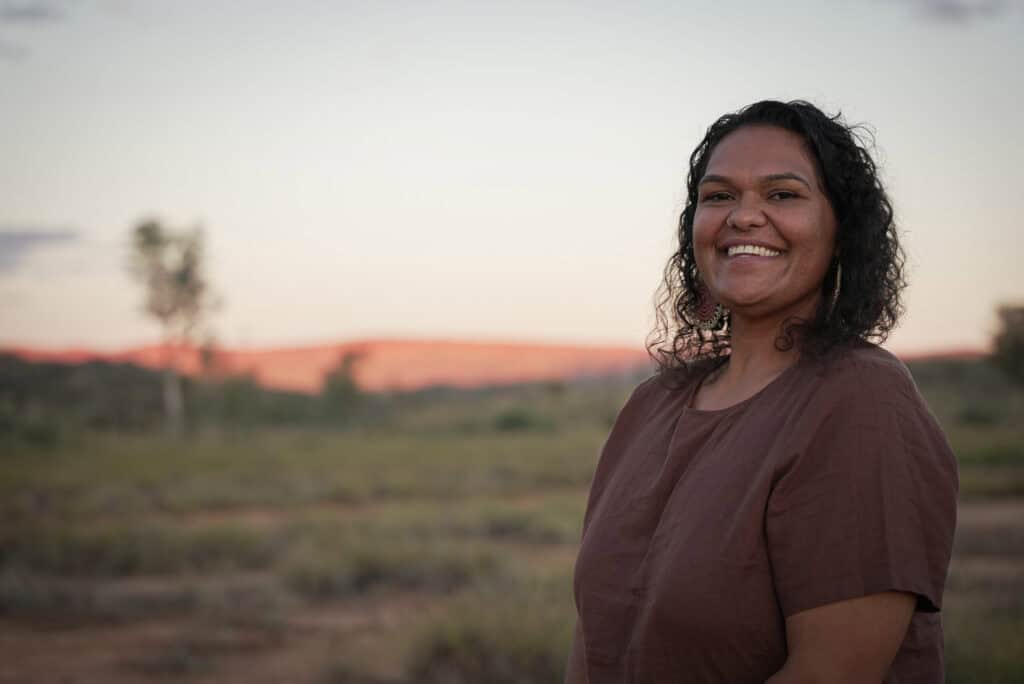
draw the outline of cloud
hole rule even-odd
[[[0,2],[0,24],[45,24],[58,22],[64,19],[64,14],[61,7],[62,3],[44,0],[37,0],[30,2]]]
[[[13,31],[17,31],[19,27],[28,27],[49,25],[61,22],[64,18],[63,3],[58,0],[44,0],[20,1],[0,0],[0,28],[9,28]],[[22,62],[29,56],[29,49],[22,44],[9,41],[0,36],[0,62]],[[5,257],[0,254],[0,262]]]
[[[79,232],[68,229],[39,229],[35,230],[13,229],[0,229],[0,275],[12,272],[20,265],[31,251],[52,246],[76,242],[80,240]]]
[[[915,0],[915,3],[927,18],[945,23],[960,24],[970,23],[975,20],[992,18],[1003,14],[1010,8],[1008,0]]]
[[[134,6],[134,0],[50,0],[0,0],[0,62],[23,62],[31,55],[31,50],[20,41],[14,42],[7,38],[20,32],[22,39],[26,33],[58,25],[75,18],[79,11],[86,9],[97,10],[106,15],[122,18],[131,17]]]

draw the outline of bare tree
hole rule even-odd
[[[185,409],[178,359],[180,351],[193,345],[198,327],[213,306],[205,273],[203,232],[199,227],[178,232],[168,229],[155,219],[141,221],[133,230],[132,272],[146,287],[145,310],[161,324],[164,352],[163,394],[168,433],[176,437],[183,435],[185,426]]]

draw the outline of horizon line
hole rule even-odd
[[[329,347],[352,347],[364,345],[399,343],[547,348],[604,349],[647,351],[646,345],[640,344],[635,345],[622,342],[601,342],[563,341],[472,336],[416,336],[400,335],[375,335],[330,341],[253,344],[216,344],[215,349],[246,352],[279,351],[295,351]],[[15,353],[28,351],[49,354],[89,353],[100,355],[117,355],[140,350],[165,347],[161,341],[137,343],[113,347],[102,345],[44,345],[0,340],[0,353]],[[899,358],[912,360],[942,357],[978,357],[990,355],[991,351],[982,346],[961,346],[933,347],[890,351]],[[185,344],[198,349],[202,344]]]

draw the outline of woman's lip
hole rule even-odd
[[[726,251],[731,248],[735,247],[750,246],[762,248],[782,252],[786,250],[782,247],[768,243],[756,240],[744,239],[731,239],[717,245],[718,251]]]

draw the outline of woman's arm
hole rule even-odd
[[[882,682],[904,638],[914,610],[916,598],[913,594],[898,592],[885,592],[833,603],[796,613],[786,619],[788,656],[783,668],[768,680],[765,684],[861,684]]]
[[[585,647],[582,630],[579,620],[577,619],[574,631],[566,672],[565,684],[588,684],[585,662]]]

